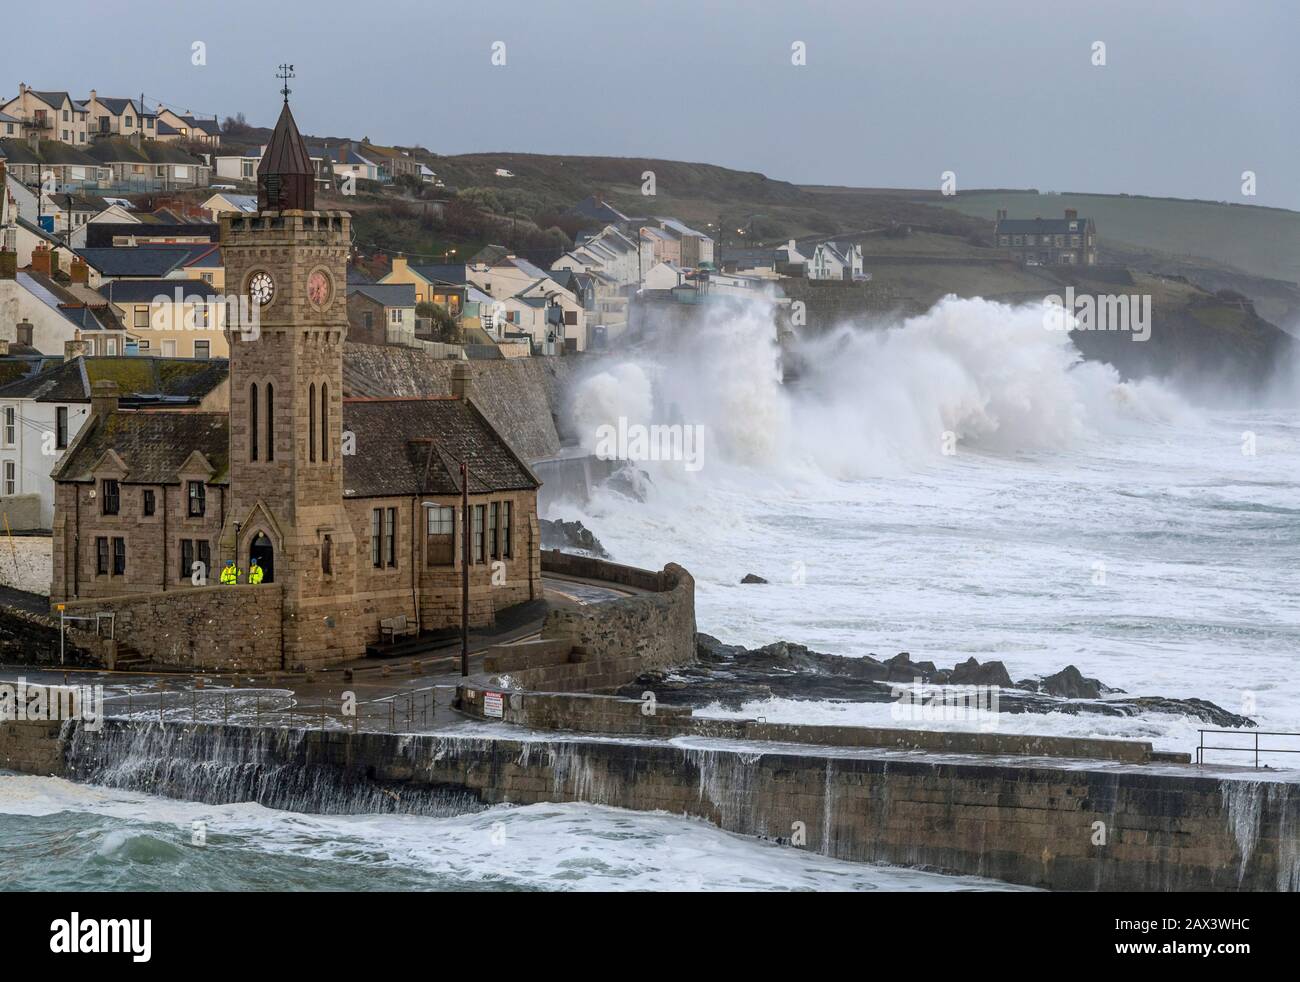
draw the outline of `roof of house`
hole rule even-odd
[[[629,220],[627,216],[608,204],[598,195],[591,195],[576,204],[570,209],[570,213],[598,221],[610,221],[619,222]]]
[[[114,280],[99,286],[98,293],[103,300],[115,303],[147,303],[163,296],[169,302],[173,302],[178,290],[185,301],[195,298],[206,300],[221,299],[224,293],[201,279],[152,278],[148,279]]]
[[[356,436],[357,453],[344,457],[344,494],[347,498],[421,494],[451,495],[460,493],[459,461],[469,462],[469,492],[486,493],[514,490],[536,490],[541,483],[472,402],[453,397],[426,398],[346,398],[343,405],[343,425]]]
[[[206,166],[204,160],[182,149],[179,145],[147,139],[140,141],[138,145],[130,139],[119,138],[101,138],[88,148],[87,153],[92,160],[100,164],[120,163],[143,164],[173,164],[193,166]]]
[[[121,115],[129,108],[138,116],[149,117],[155,115],[144,110],[137,99],[129,98],[97,97],[97,101],[115,115]],[[90,100],[88,96],[84,103],[89,104]]]
[[[349,283],[346,289],[347,296],[360,295],[368,298],[386,307],[414,307],[416,303],[415,285],[398,283],[389,284]]]
[[[243,212],[252,214],[257,212],[257,195],[239,194],[231,192],[221,192],[212,196],[222,198],[231,205]],[[213,200],[209,197],[208,201]]]
[[[152,220],[157,216],[139,214],[140,222],[108,222],[92,221],[86,225],[86,248],[129,248],[125,246],[114,246],[113,242],[116,237],[153,238],[205,236],[209,241],[205,243],[148,243],[132,248],[148,248],[157,247],[177,248],[186,247],[199,248],[214,247],[219,235],[219,226],[213,223],[185,222],[170,224]],[[221,251],[216,247],[218,258]]]
[[[462,264],[433,264],[414,266],[407,266],[410,270],[431,283],[441,283],[451,285],[463,285],[467,282],[466,273],[466,265]]]
[[[999,219],[996,224],[996,232],[1008,234],[1036,233],[1055,234],[1076,234],[1084,229],[1090,220],[1084,217],[1071,218]],[[1070,223],[1075,223],[1072,229]]]
[[[0,110],[0,122],[11,123],[17,123],[21,121],[17,118],[1,111]]]
[[[0,356],[0,387],[58,366],[62,360],[62,356],[50,356],[42,355],[29,345],[10,342],[8,355]]]
[[[165,400],[198,403],[228,377],[228,362],[223,359],[188,359],[129,356],[93,356],[74,358],[47,366],[45,370],[0,387],[0,398],[27,398],[42,402],[90,402],[93,382],[108,380],[117,383],[120,400],[142,402]]]
[[[52,108],[56,109],[60,109],[65,101],[71,103],[76,106],[82,105],[71,98],[68,92],[64,91],[38,91],[30,88],[28,92],[45,103]]]
[[[122,460],[127,469],[124,480],[128,483],[169,484],[179,482],[178,473],[196,450],[202,454],[215,470],[210,483],[223,484],[228,482],[229,417],[227,413],[149,411],[145,412],[120,411],[107,417],[95,415],[80,431],[72,448],[66,453],[53,473],[54,480],[64,482],[87,482],[93,480],[92,470],[110,449]],[[150,357],[124,360],[153,361]]]
[[[107,277],[159,278],[211,252],[214,246],[209,242],[189,244],[155,244],[136,246],[89,248],[76,250],[77,254],[90,266]]]
[[[112,309],[107,306],[91,306],[79,304],[75,305],[60,305],[59,312],[80,331],[122,331],[126,328],[118,319]]]

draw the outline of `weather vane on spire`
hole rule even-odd
[[[284,85],[281,91],[287,106],[289,94],[292,92],[288,85],[289,80],[296,77],[294,70],[294,66],[290,64],[280,64],[277,78],[283,79]]]

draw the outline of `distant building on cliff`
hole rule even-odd
[[[1014,260],[1030,265],[1097,265],[1096,227],[1092,219],[1079,218],[1076,209],[1065,209],[1063,219],[1008,219],[1006,209],[999,209],[995,225],[995,234],[998,247],[1009,251]]]

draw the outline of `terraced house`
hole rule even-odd
[[[1092,219],[1080,218],[1076,209],[1066,209],[1061,219],[1008,219],[1006,210],[999,210],[995,224],[995,234],[999,248],[1008,250],[1012,259],[1030,265],[1097,265],[1096,227]]]

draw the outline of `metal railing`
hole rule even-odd
[[[1260,747],[1260,737],[1287,737],[1300,739],[1300,732],[1276,731],[1250,731],[1214,729],[1198,729],[1199,738],[1196,750],[1196,766],[1204,766],[1204,753],[1208,750],[1225,751],[1239,753],[1254,753],[1254,766],[1257,770],[1260,766],[1260,753],[1300,753],[1300,747],[1292,748]],[[1253,737],[1253,746],[1219,746],[1205,743],[1206,734],[1212,735],[1249,736]]]
[[[434,725],[436,713],[435,686],[430,686],[345,705],[342,699],[321,697],[315,705],[303,703],[299,696],[280,690],[248,690],[236,688],[219,690],[187,689],[129,693],[105,697],[105,718],[153,721],[163,724],[235,723],[255,726],[387,732],[415,732]]]

